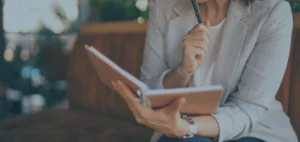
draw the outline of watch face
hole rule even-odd
[[[193,124],[195,125],[191,125],[189,129],[190,132],[194,135],[196,135],[198,131],[197,125]]]
[[[198,132],[198,128],[194,121],[192,120],[193,119],[187,116],[182,116],[182,119],[186,120],[188,122],[189,126],[188,128],[189,130],[188,134],[183,138],[190,138],[195,136]]]

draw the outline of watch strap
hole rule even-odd
[[[186,115],[181,115],[181,118],[188,122],[189,126],[188,127],[188,134],[183,137],[184,138],[191,138],[195,136],[197,134],[198,130],[197,126],[191,117],[190,117]]]

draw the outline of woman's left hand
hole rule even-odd
[[[183,105],[185,103],[185,99],[183,98],[179,98],[174,101],[171,104],[164,108],[158,110],[154,110],[150,108],[143,106],[140,99],[135,96],[125,84],[120,81],[116,82],[112,82],[112,83],[114,87],[125,101],[129,107],[133,114],[137,123],[145,125],[167,136],[172,137],[181,137],[185,136],[188,132],[188,126],[187,122],[180,117],[180,113],[179,110]]]

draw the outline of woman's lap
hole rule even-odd
[[[243,138],[239,140],[233,141],[228,141],[231,142],[265,142],[259,139],[253,138],[249,138],[245,137],[247,138]]]
[[[171,138],[164,136],[157,142],[215,142],[215,140],[211,138],[206,137],[196,136],[192,138],[185,139],[177,138]],[[264,141],[254,138],[242,138],[242,139],[234,141],[228,141],[231,142],[262,142]]]
[[[183,139],[179,138],[172,138],[164,136],[157,142],[213,142],[215,141],[211,138],[196,136],[192,138]]]

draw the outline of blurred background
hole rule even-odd
[[[120,96],[112,91],[99,79],[84,50],[84,44],[92,45],[127,71],[138,78],[140,74],[140,67],[143,55],[147,21],[152,4],[151,0],[0,0],[0,142],[29,142],[33,140],[45,142],[53,142],[99,141],[122,142],[126,141],[135,142],[144,141],[152,136],[152,130],[136,124],[132,114]],[[300,0],[289,0],[293,11],[294,27],[290,58],[284,79],[276,97],[282,104],[285,112],[289,117],[299,137],[300,135],[300,48]]]
[[[73,48],[79,34],[81,25],[85,23],[129,20],[143,22],[148,18],[148,10],[149,4],[147,0],[25,0],[2,0],[1,9],[1,28],[2,26],[0,52],[1,56],[0,85],[0,117],[4,118],[26,114],[49,109],[55,109],[68,108],[68,103],[66,96],[68,83],[67,78],[68,57]]]

